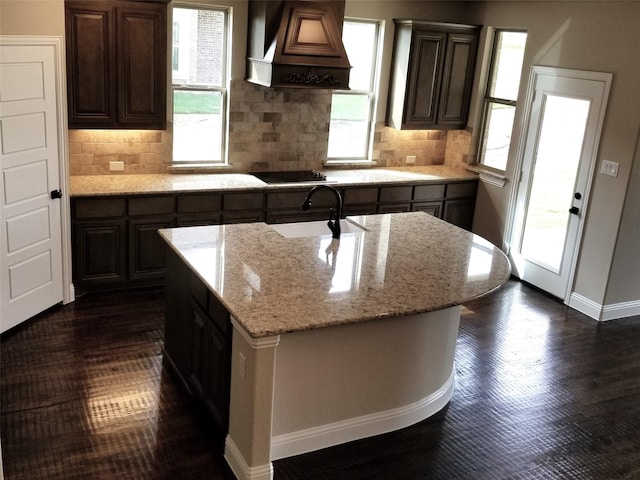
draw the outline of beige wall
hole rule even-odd
[[[603,304],[607,293],[617,236],[634,158],[636,140],[640,125],[640,98],[637,94],[637,86],[640,81],[640,59],[635,50],[640,41],[640,31],[632,26],[640,23],[640,6],[634,2],[483,2],[483,7],[472,20],[484,25],[525,29],[529,32],[524,72],[528,75],[531,65],[555,66],[565,68],[612,72],[614,76],[598,157],[598,165],[602,158],[620,162],[620,172],[617,178],[596,174],[592,185],[591,196],[574,288],[575,292],[599,304]],[[483,184],[477,207],[474,230],[496,242],[502,239],[511,183],[503,189]],[[632,273],[622,268],[612,272],[611,285],[617,285]],[[640,300],[640,287],[627,289],[624,301]],[[508,177],[512,180],[515,176],[513,169],[515,148],[512,144]],[[526,85],[523,81],[521,95]],[[634,252],[637,259],[640,252]]]
[[[64,4],[63,0],[0,0],[0,34],[5,35],[35,35],[64,36]]]
[[[640,241],[640,137],[639,135],[636,152],[623,213],[621,225],[617,240],[605,302],[608,305],[640,300],[640,255],[639,251]]]

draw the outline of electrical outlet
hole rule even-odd
[[[405,157],[406,164],[415,164],[416,158],[416,156],[414,155],[409,155]]]
[[[109,171],[124,171],[124,162],[122,161],[110,161],[109,164]]]
[[[602,160],[601,168],[600,173],[610,176],[615,177],[617,177],[619,168],[619,163],[606,160]]]

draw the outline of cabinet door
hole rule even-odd
[[[166,245],[158,233],[158,229],[169,228],[175,226],[175,220],[171,217],[166,217],[154,218],[148,218],[134,219],[129,222],[130,235],[129,256],[129,277],[131,281],[140,280],[146,280],[152,283],[162,283],[164,277],[165,267],[165,251]]]
[[[178,372],[182,380],[186,385],[191,371],[191,328],[193,309],[191,302],[191,272],[184,262],[172,249],[168,248],[166,257],[167,267],[167,273],[165,281],[165,297],[164,351],[173,366]]]
[[[80,287],[93,287],[106,286],[126,282],[126,222],[122,220],[97,220],[95,221],[78,221],[74,222],[73,248],[74,270],[74,281]]]
[[[439,218],[441,217],[442,209],[442,202],[417,202],[412,204],[411,211],[422,211]]]
[[[207,354],[207,326],[208,320],[198,307],[194,305],[191,321],[191,330],[190,355],[191,353],[190,371],[188,379],[189,386],[198,397],[203,398],[204,390],[204,384],[206,373],[206,365],[204,355]]]
[[[408,127],[420,128],[426,125],[433,125],[436,121],[441,79],[444,57],[444,52],[446,41],[446,34],[438,32],[415,31],[413,35],[411,62],[409,69],[410,75],[407,93],[404,123]]]
[[[454,200],[447,200],[444,204],[443,219],[448,222],[470,231],[471,230],[473,221],[475,204],[475,199],[458,199]]]
[[[449,128],[466,128],[470,100],[475,66],[478,39],[476,35],[456,33],[448,36],[447,41],[446,54],[437,119],[438,125],[445,126]]]
[[[166,39],[166,5],[162,3],[123,2],[117,6],[117,32],[118,84],[118,125],[125,128],[153,128],[164,129],[166,125],[166,68],[167,62]]]
[[[210,322],[206,330],[205,348],[203,361],[205,366],[204,374],[203,395],[205,403],[215,422],[218,426],[221,432],[226,433],[228,429],[228,416],[230,385],[230,347],[227,338]]]
[[[86,2],[66,1],[65,6],[66,12],[66,50],[67,70],[68,126],[72,128],[111,127],[116,126],[116,90],[117,92],[115,47],[116,20],[113,6],[105,3],[90,4]]]

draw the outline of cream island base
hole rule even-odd
[[[194,358],[204,355],[218,369],[213,380],[210,371],[199,385],[202,391],[214,392],[207,401],[226,435],[225,457],[238,479],[273,479],[272,461],[409,426],[433,415],[447,404],[454,391],[454,358],[461,304],[499,288],[510,276],[510,265],[502,252],[480,237],[421,212],[356,217],[343,220],[361,227],[341,236],[338,248],[331,250],[331,235],[285,236],[263,223],[169,229],[159,231],[169,246],[167,296],[179,303],[181,297],[197,298],[188,285],[204,284],[210,297],[206,307],[178,308],[169,300],[165,339],[165,353],[188,384],[194,375]],[[220,326],[220,310],[229,323],[226,347],[217,327],[210,327],[216,342],[199,342],[203,310],[210,312],[214,323]],[[186,281],[179,270],[187,271],[196,280]]]

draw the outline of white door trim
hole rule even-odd
[[[55,53],[57,114],[58,130],[57,134],[58,142],[59,166],[59,184],[64,196],[60,200],[62,255],[63,300],[64,305],[75,300],[75,293],[72,278],[70,201],[69,190],[68,147],[67,108],[65,42],[62,36],[34,36],[12,35],[0,35],[0,45],[13,46],[52,46]]]
[[[509,198],[508,209],[503,239],[504,250],[509,254],[511,253],[511,238],[516,217],[516,207],[522,173],[528,131],[531,127],[530,122],[531,111],[538,77],[545,75],[573,79],[586,80],[603,83],[603,96],[595,135],[594,146],[589,162],[587,183],[583,196],[582,211],[587,211],[591,188],[599,151],[599,146],[613,74],[604,72],[598,72],[539,66],[533,65],[530,70],[523,112],[523,130],[520,135],[516,153],[516,162],[514,170],[512,185]],[[582,214],[579,219],[575,249],[576,253],[573,257],[569,273],[568,286],[563,302],[568,305],[573,294],[574,278],[577,267],[586,216]]]

